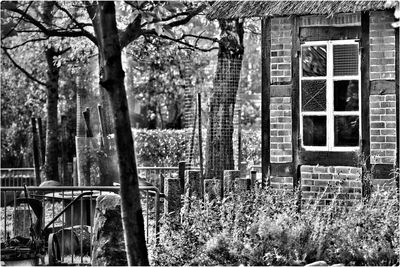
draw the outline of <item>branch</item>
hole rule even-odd
[[[7,48],[6,48],[2,46],[2,48],[7,57],[8,57],[15,67],[16,67],[28,77],[28,78],[41,85],[46,86],[46,83],[43,82],[39,80],[34,77],[23,68],[14,61],[9,53],[8,54]]]
[[[13,32],[22,20],[23,19],[25,14],[27,14],[28,9],[29,9],[32,4],[32,1],[30,1],[29,4],[23,13],[23,15],[21,15],[18,21],[14,26],[12,29],[10,29],[4,37],[1,37],[4,39],[8,37],[11,33],[12,32]]]
[[[220,49],[217,47],[212,47],[207,49],[198,47],[198,46],[190,44],[190,43],[182,41],[181,39],[175,39],[165,35],[159,35],[158,37],[164,38],[165,39],[170,40],[183,45],[192,49],[197,50],[204,52],[208,52],[216,49]],[[146,32],[146,34],[150,34],[157,35],[157,34],[154,30],[150,30]],[[155,32],[150,32],[153,31]]]
[[[61,31],[50,29],[46,27],[40,22],[27,13],[26,14],[15,6],[11,5],[4,6],[4,8],[2,4],[2,8],[6,9],[12,12],[22,15],[27,21],[35,26],[45,34],[49,36],[66,37],[82,37],[82,36],[86,37],[90,40],[95,44],[97,45],[97,41],[95,37],[93,35],[86,31]]]
[[[93,26],[90,24],[82,23],[77,21],[68,10],[63,7],[57,2],[55,2],[55,6],[56,6],[68,16],[76,26],[82,30],[82,32],[86,32],[86,34],[90,35],[92,34],[88,32],[83,28],[86,26]]]
[[[119,33],[119,37],[121,48],[123,48],[133,41],[137,39],[142,33],[142,29],[140,24],[142,16],[139,14],[135,17],[134,21],[129,24],[128,25],[123,32]]]
[[[187,17],[180,20],[177,20],[172,22],[166,25],[173,27],[183,25],[189,22],[193,17],[197,15],[201,12],[206,9],[207,5],[205,4],[203,4],[201,5],[195,9],[191,10],[187,16]]]
[[[185,34],[179,39],[183,39],[187,37],[191,37],[199,39],[210,40],[208,41],[217,42],[218,44],[219,40],[216,38],[214,38],[205,36],[197,35],[189,34]]]
[[[71,47],[69,47],[65,49],[54,53],[55,56],[59,56],[65,53],[70,50],[71,50]]]
[[[49,39],[49,37],[45,37],[47,38],[40,38],[28,40],[20,44],[10,47],[3,47],[8,50],[12,50],[25,45],[26,44],[32,42],[44,41]]]

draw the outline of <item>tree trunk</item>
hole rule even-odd
[[[234,168],[233,149],[233,121],[234,109],[239,82],[244,49],[243,44],[243,22],[236,20],[219,20],[221,31],[221,39],[219,43],[219,48],[217,68],[214,80],[214,87],[211,93],[210,100],[210,107],[207,137],[205,178],[210,179],[215,178],[222,179],[224,170],[231,170]]]
[[[46,50],[46,58],[48,66],[48,73],[47,71],[48,80],[46,84],[47,90],[47,101],[46,105],[47,113],[46,141],[45,162],[45,170],[46,180],[52,180],[59,181],[58,172],[58,91],[59,69],[54,63],[54,58],[57,54],[54,48],[51,47]]]
[[[109,95],[113,114],[113,118],[120,173],[121,194],[122,206],[122,216],[126,249],[128,262],[129,266],[140,265],[149,265],[144,228],[144,223],[140,199],[137,168],[134,152],[134,145],[129,117],[129,113],[124,81],[124,72],[122,68],[121,55],[121,47],[118,36],[115,13],[115,6],[113,1],[98,1],[96,8],[96,17],[92,18],[94,23],[96,37],[99,43],[99,54],[101,59],[100,66],[100,83],[107,91]]]

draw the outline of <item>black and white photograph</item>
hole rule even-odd
[[[155,1],[102,0],[2,1],[0,2],[1,68],[0,256],[0,266],[376,266],[400,266],[400,0],[315,0],[203,1],[199,0]]]

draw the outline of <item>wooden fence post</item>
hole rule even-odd
[[[240,176],[240,171],[234,170],[224,170],[223,181],[223,196],[227,196],[229,193],[234,191],[235,180],[239,178]]]
[[[35,179],[36,185],[40,185],[41,181],[40,174],[40,163],[39,156],[38,143],[38,139],[36,127],[36,120],[33,116],[31,119],[32,131],[33,153],[34,159]]]
[[[164,207],[164,214],[168,214],[172,213],[179,214],[180,209],[181,205],[181,192],[180,179],[178,178],[166,178],[164,182],[164,192],[165,196]]]
[[[39,116],[37,121],[38,125],[39,141],[39,146],[41,157],[41,166],[44,166],[45,164],[45,136],[43,132],[42,121],[42,120]]]
[[[180,180],[181,195],[182,194],[184,193],[185,183],[185,173],[186,163],[185,161],[181,161],[180,163],[179,161],[178,168],[179,166],[178,176]]]

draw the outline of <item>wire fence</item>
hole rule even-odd
[[[189,131],[187,153],[188,168],[198,168],[202,165],[210,165],[215,173],[221,174],[226,166],[230,166],[230,169],[239,169],[241,158],[241,92],[239,85],[242,60],[223,59],[206,66],[203,71],[207,78],[198,82],[193,86],[188,86],[185,92],[185,126]]]

